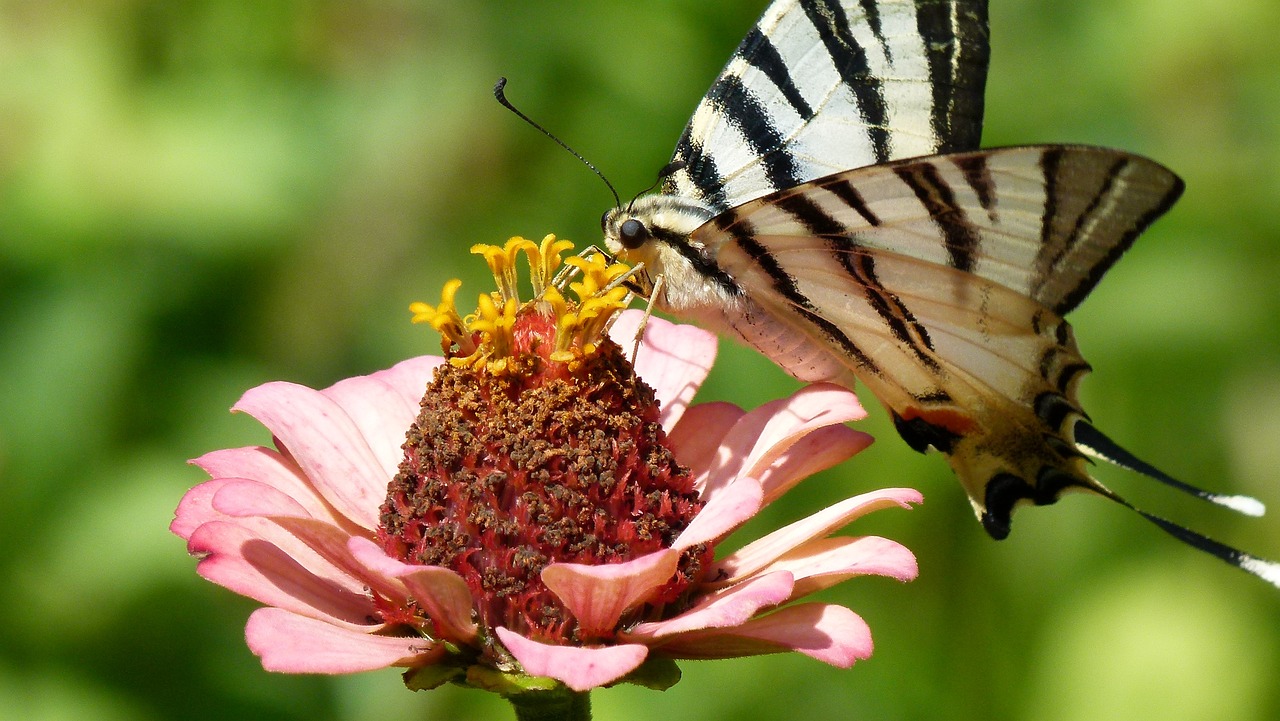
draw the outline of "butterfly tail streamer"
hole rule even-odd
[[[1248,515],[1262,515],[1263,506],[1257,499],[1240,496],[1221,496],[1174,479],[1133,455],[1086,422],[1078,421],[1075,427],[1075,444],[1087,455],[1109,462],[1122,468],[1140,473],[1200,499],[1216,503]],[[1158,515],[1143,510],[1091,478],[1092,482],[1086,488],[1096,494],[1107,498],[1135,512],[1181,542],[1209,554],[1280,589],[1280,563],[1262,558],[1225,544]],[[1237,499],[1221,503],[1220,498]]]
[[[1080,420],[1075,426],[1074,439],[1077,447],[1089,456],[1146,476],[1199,499],[1222,506],[1247,516],[1260,517],[1265,514],[1265,505],[1259,500],[1249,496],[1214,493],[1176,479],[1135,456],[1090,424]],[[1163,522],[1153,519],[1157,523]]]
[[[1117,495],[1111,494],[1108,497],[1131,509],[1173,537],[1192,547],[1205,552],[1231,565],[1259,578],[1275,587],[1280,589],[1280,563],[1261,558],[1214,540],[1162,517],[1141,510]]]

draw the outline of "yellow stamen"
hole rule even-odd
[[[444,349],[447,353],[451,346],[456,345],[461,355],[467,356],[473,354],[476,348],[468,329],[468,323],[457,314],[454,298],[463,281],[459,279],[452,279],[443,286],[440,305],[434,307],[426,303],[420,302],[411,303],[410,310],[413,314],[412,322],[429,324],[441,334]]]
[[[515,299],[508,297],[502,303],[501,309],[495,302],[496,293],[481,295],[478,300],[477,319],[470,324],[471,330],[481,333],[485,340],[482,345],[491,372],[500,373],[505,367],[507,358],[512,354],[514,347],[514,326],[519,305]]]
[[[531,243],[524,248],[529,260],[531,275],[531,285],[536,298],[542,295],[549,286],[549,282],[562,262],[561,257],[562,252],[573,248],[573,242],[566,240],[557,240],[554,234],[547,234],[536,247]]]
[[[549,356],[553,362],[575,363],[594,352],[613,315],[627,305],[631,292],[620,283],[632,271],[624,264],[607,262],[605,254],[578,255],[562,259],[562,254],[572,249],[572,243],[549,234],[538,243],[519,237],[512,237],[502,246],[476,244],[470,251],[484,257],[495,279],[497,291],[479,296],[476,312],[459,317],[453,301],[462,281],[454,279],[445,284],[439,306],[422,303],[411,304],[414,323],[428,323],[442,334],[445,353],[454,366],[470,367],[480,363],[489,373],[500,374],[524,365],[513,357],[516,352],[514,329],[518,315],[534,312],[554,319],[556,337]],[[522,253],[527,256],[535,302],[520,304],[517,286],[516,257]],[[555,278],[562,264],[575,268],[580,276],[578,282],[567,283],[567,278]],[[576,303],[565,298],[565,285],[578,297]]]
[[[538,248],[532,241],[517,236],[508,239],[503,247],[485,244],[476,244],[470,249],[473,254],[483,255],[493,274],[503,301],[512,300],[519,302],[519,296],[517,282],[518,278],[515,265],[516,257],[520,251]]]

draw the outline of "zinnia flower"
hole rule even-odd
[[[707,659],[795,651],[842,668],[870,655],[873,644],[865,621],[844,606],[798,600],[850,577],[871,574],[909,580],[917,574],[914,556],[899,543],[873,536],[830,535],[869,510],[920,502],[912,489],[887,489],[855,496],[715,559],[715,545],[805,477],[848,458],[871,443],[871,438],[842,424],[865,416],[853,393],[821,384],[748,412],[726,403],[689,404],[716,355],[714,335],[648,317],[632,370],[627,358],[642,323],[640,311],[616,312],[626,300],[625,268],[575,256],[566,262],[583,274],[571,304],[552,279],[566,244],[549,236],[540,245],[515,238],[504,247],[478,246],[498,278],[499,293],[481,296],[478,313],[463,319],[453,310],[458,281],[447,284],[441,305],[414,304],[415,319],[441,330],[447,357],[420,357],[319,390],[277,381],[248,390],[233,409],[253,416],[272,433],[274,446],[217,450],[193,461],[212,477],[183,497],[170,529],[186,541],[204,578],[265,604],[246,623],[246,641],[268,671],[342,674],[392,666],[407,667],[406,682],[416,689],[451,681],[507,691],[534,677],[553,679],[578,692],[626,679],[663,688],[679,678],[670,659]],[[514,263],[521,251],[531,259],[535,300],[521,304],[516,293]]]

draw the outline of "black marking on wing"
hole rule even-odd
[[[1043,309],[1037,309],[1033,314],[1031,320],[1032,330],[1035,335],[1040,335],[1043,328]]]
[[[1111,193],[1114,182],[1127,164],[1127,160],[1122,157],[1116,158],[1102,179],[1101,187],[1095,191],[1087,206],[1075,217],[1071,230],[1060,238],[1055,232],[1059,210],[1057,195],[1059,191],[1058,176],[1062,169],[1063,148],[1051,148],[1042,155],[1040,163],[1042,169],[1046,174],[1046,205],[1042,217],[1041,246],[1036,259],[1036,269],[1038,273],[1038,281],[1032,288],[1033,295],[1039,294],[1041,288],[1052,276],[1056,267],[1070,254],[1080,241],[1085,230],[1103,202]]]
[[[751,29],[738,52],[748,63],[765,74],[782,93],[788,102],[800,117],[807,121],[814,117],[814,111],[799,91],[783,58],[769,38],[763,34],[758,26]]]
[[[693,140],[691,127],[686,127],[675,149],[672,163],[683,163],[686,174],[697,189],[700,200],[716,212],[725,210],[728,206],[728,200],[724,188],[724,179],[718,169],[713,157],[705,153],[701,144]],[[673,174],[663,181],[663,193],[671,195],[676,193],[675,179]]]
[[[932,163],[922,162],[895,166],[893,171],[913,192],[943,234],[949,257],[949,263],[952,267],[965,272],[973,272],[980,243],[980,236],[966,217],[964,210],[959,206],[948,184],[940,175]]]
[[[1040,250],[1037,257],[1036,270],[1040,279],[1032,294],[1038,294],[1039,287],[1048,278],[1053,266],[1053,257],[1060,257],[1062,251],[1053,252],[1052,243],[1054,236],[1054,221],[1059,212],[1058,201],[1058,174],[1064,152],[1063,146],[1053,146],[1048,148],[1041,154],[1039,166],[1045,181],[1045,203],[1041,218]],[[1046,258],[1045,253],[1051,254]]]
[[[1086,362],[1081,361],[1076,363],[1070,364],[1060,370],[1058,380],[1058,390],[1065,394],[1069,386],[1076,376],[1091,371],[1092,369],[1091,365]]]
[[[895,339],[909,348],[920,362],[935,371],[940,370],[937,362],[930,352],[934,348],[927,330],[903,303],[900,298],[885,287],[876,276],[873,257],[860,249],[855,239],[849,237],[850,230],[802,193],[793,193],[777,200],[775,206],[789,213],[812,235],[824,238],[829,252],[858,286],[863,289],[865,298],[888,328]]]
[[[1041,357],[1039,365],[1039,373],[1046,382],[1056,386],[1060,392],[1065,393],[1073,380],[1078,375],[1092,370],[1091,366],[1083,360],[1078,360],[1069,362],[1057,371],[1057,378],[1050,377],[1054,374],[1054,367],[1058,357],[1066,352],[1061,345],[1048,347]],[[1035,333],[1039,333],[1038,327]]]
[[[870,291],[868,299],[879,315],[886,321],[896,338],[909,346],[918,359],[933,371],[941,370],[935,358],[930,354],[935,348],[927,329],[914,315],[898,296],[883,285],[877,277],[873,255],[865,253],[840,252],[839,256],[843,267],[860,283]],[[842,244],[832,249],[836,251],[847,251],[847,244]]]
[[[784,270],[770,252],[752,236],[750,226],[744,222],[721,229],[731,232],[735,242],[744,253],[753,260],[772,281],[775,291],[791,304],[796,312],[819,331],[830,343],[838,347],[863,370],[878,376],[882,374],[881,370],[867,354],[845,333],[836,325],[818,313],[811,300],[800,291],[794,278]]]
[[[1180,179],[1175,177],[1175,181],[1159,202],[1143,215],[1136,219],[1109,250],[1104,257],[1091,268],[1087,274],[1082,275],[1078,284],[1070,292],[1066,293],[1054,309],[1060,315],[1064,315],[1076,307],[1091,291],[1110,268],[1132,245],[1139,235],[1157,219],[1170,209],[1183,192],[1185,183]],[[1099,197],[1110,192],[1111,183],[1131,160],[1123,157],[1110,171],[1107,182]],[[1094,209],[1092,205],[1086,215],[1091,214]],[[1069,244],[1074,246],[1075,240],[1074,236]]]
[[[857,213],[870,225],[874,227],[881,225],[881,221],[871,210],[859,192],[848,179],[841,179],[822,186],[827,190],[832,193]]]
[[[1064,320],[1060,319],[1054,331],[1056,341],[1059,345],[1064,347],[1074,345],[1070,325]]]
[[[930,446],[945,454],[953,453],[955,443],[963,438],[962,435],[942,426],[930,423],[924,417],[918,417],[907,420],[896,412],[891,411],[895,428],[904,441],[914,450],[920,453],[925,453]]]
[[[884,162],[890,159],[887,112],[882,79],[871,73],[865,51],[853,37],[847,18],[839,4],[823,0],[800,0],[800,4],[815,29],[843,83],[852,91],[858,102],[859,110],[870,138],[876,162]]]
[[[1067,418],[1070,414],[1079,412],[1078,408],[1068,399],[1060,393],[1050,391],[1046,391],[1037,395],[1033,402],[1033,409],[1037,417],[1051,429],[1060,429]]]
[[[1081,479],[1055,466],[1048,465],[1041,468],[1033,485],[1014,474],[1003,472],[995,474],[985,486],[984,505],[981,521],[984,528],[993,539],[1002,540],[1008,536],[1011,526],[1011,514],[1016,503],[1025,498],[1038,505],[1050,505],[1056,502],[1063,490],[1069,487],[1082,485]]]
[[[923,393],[913,394],[913,397],[922,404],[944,404],[953,402],[952,396],[942,389],[936,389]]]
[[[882,31],[879,10],[879,0],[860,0],[860,5],[868,26],[884,50],[886,55],[888,55],[888,46]]]
[[[954,159],[954,163],[961,170],[962,176],[975,194],[982,209],[986,211],[991,221],[995,222],[997,218],[995,207],[996,201],[994,184],[988,168],[987,160],[988,156],[980,153],[963,155]]]
[[[738,128],[753,152],[759,155],[766,177],[775,190],[794,186],[802,182],[801,172],[790,153],[783,149],[784,141],[765,107],[755,95],[743,85],[741,78],[728,73],[719,79],[706,96],[729,123]]]
[[[938,141],[937,154],[977,149],[980,145],[984,104],[984,92],[989,56],[988,28],[986,0],[971,2],[941,3],[917,3],[917,29],[922,37],[928,61],[933,97],[931,126]]]

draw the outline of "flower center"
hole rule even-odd
[[[386,552],[407,562],[448,567],[460,574],[471,588],[482,627],[503,626],[536,639],[557,643],[586,641],[571,614],[540,580],[541,569],[554,562],[602,564],[626,561],[670,546],[702,506],[687,470],[679,466],[667,447],[653,391],[636,377],[621,348],[601,334],[605,324],[586,334],[580,326],[584,314],[593,325],[599,318],[587,305],[605,285],[587,275],[588,297],[574,305],[557,297],[548,302],[510,303],[507,287],[499,293],[504,321],[486,324],[484,302],[475,320],[458,324],[451,363],[441,365],[422,399],[420,414],[407,435],[404,458],[382,508],[378,536]],[[681,597],[711,559],[712,548],[697,547],[684,554],[678,573],[645,604],[623,619],[621,626],[658,613]],[[471,348],[464,340],[481,335]]]

